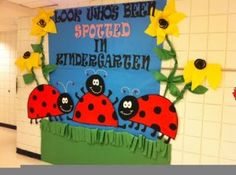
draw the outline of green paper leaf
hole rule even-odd
[[[169,51],[165,49],[160,48],[156,47],[158,48],[154,48],[154,51],[156,54],[160,59],[161,60],[166,61],[164,60],[169,60],[175,56],[175,54],[171,51]]]
[[[48,64],[50,65],[46,65],[44,68],[43,66],[43,73],[44,75],[48,75],[57,69],[57,65],[53,64]]]
[[[171,83],[170,85],[169,83],[169,88],[171,95],[175,96],[176,97],[180,96],[181,92],[180,91],[175,84]]]
[[[154,72],[154,76],[156,80],[161,81],[167,81],[168,78],[163,74],[162,73],[157,71],[158,72]]]
[[[34,52],[41,53],[43,52],[43,48],[41,44],[31,44],[31,46]]]
[[[189,91],[195,94],[200,94],[198,95],[205,94],[208,90],[209,89],[205,87],[200,85],[201,86],[199,86],[193,90],[192,91],[190,86],[189,89]]]
[[[35,76],[31,73],[27,74],[24,74],[23,77],[25,84],[29,84],[33,82],[35,80]]]
[[[173,80],[174,83],[183,83],[184,82],[184,78],[183,75],[181,75],[174,77]]]

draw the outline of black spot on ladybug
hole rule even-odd
[[[81,116],[81,115],[80,111],[76,111],[76,116],[75,114],[76,118],[80,118]]]
[[[88,108],[91,112],[94,108],[94,105],[93,104],[89,104],[88,107]]]
[[[57,108],[57,105],[55,104],[53,104],[53,108]]]
[[[112,116],[114,120],[118,120],[116,112],[114,111],[112,115]]]
[[[176,113],[176,110],[173,104],[169,107],[169,110],[174,113]]]
[[[35,109],[34,111],[34,108],[30,108],[30,112],[33,113],[34,113]]]
[[[161,112],[161,108],[158,106],[154,108],[154,112],[157,114],[160,114]]]
[[[51,117],[52,116],[51,113],[47,113],[47,115],[46,113],[47,117]]]
[[[33,100],[37,101],[35,100],[37,100],[37,96],[35,95],[33,96]]]
[[[144,118],[146,114],[144,111],[140,111],[139,116],[142,118]]]
[[[83,102],[84,101],[83,97],[79,99],[79,102]]]
[[[177,127],[175,124],[171,123],[169,126],[170,129],[174,131],[178,128]]]
[[[104,123],[105,121],[105,116],[104,115],[100,115],[98,116],[98,120],[100,123]]]
[[[44,107],[48,106],[47,105],[47,104],[44,100],[42,103],[43,108]]]
[[[37,87],[38,91],[42,92],[43,90],[44,92],[44,85],[40,85]]]
[[[55,95],[56,93],[56,91],[54,90],[52,90],[52,94]]]
[[[142,95],[142,100],[147,101],[149,100],[149,96],[147,95],[143,96]]]
[[[106,100],[103,99],[102,102],[103,105],[106,105],[107,104]]]

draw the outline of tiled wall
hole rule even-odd
[[[236,0],[176,0],[177,9],[187,14],[187,19],[180,24],[180,30],[181,34],[179,38],[173,38],[179,58],[180,67],[190,58],[204,58],[211,62],[219,63],[224,67],[223,77],[223,81],[220,88],[215,91],[211,90],[205,95],[200,96],[189,94],[186,95],[184,100],[177,105],[180,126],[176,140],[172,141],[173,147],[172,164],[236,164],[236,136],[234,132],[236,129],[236,102],[232,95],[233,88],[236,86],[236,27]],[[30,125],[27,118],[26,107],[28,93],[30,92],[35,85],[29,86],[25,86],[20,75],[18,76],[19,82],[19,88],[16,102],[17,104],[17,124],[18,128],[17,141],[17,146],[23,149],[35,152],[40,153],[40,133],[39,126],[35,125]],[[29,37],[30,25],[30,17],[21,19],[18,24],[18,39],[17,46],[19,55],[23,54],[30,46],[31,42],[35,41],[34,37]],[[83,6],[100,4],[128,2],[127,0],[120,1],[108,0],[90,0],[71,4],[70,2],[60,7]],[[172,65],[168,63],[163,63],[163,67],[168,68]],[[39,82],[43,82],[42,75]],[[166,87],[162,84],[162,91]]]
[[[173,143],[173,149],[172,164],[236,164],[236,152],[234,148],[236,147],[236,138],[234,131],[236,128],[236,102],[231,94],[235,85],[236,87],[236,62],[235,58],[236,54],[236,0],[177,0],[177,9],[187,14],[187,18],[180,26],[181,37],[174,39],[181,67],[190,58],[204,58],[211,62],[222,64],[224,70],[223,75],[223,81],[219,89],[215,91],[211,90],[205,95],[199,96],[188,94],[183,102],[178,103],[180,127],[178,137]],[[171,65],[165,65],[168,67]]]
[[[0,122],[3,123],[14,125],[16,125],[15,116],[15,111],[14,107],[15,107],[16,81],[16,69],[14,65],[14,59],[16,55],[16,33],[14,32],[0,32]]]

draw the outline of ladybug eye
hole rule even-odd
[[[62,104],[67,104],[68,103],[68,99],[66,98],[62,98]]]
[[[124,108],[128,108],[128,103],[129,102],[125,101],[124,100],[123,105]]]
[[[95,78],[92,82],[92,83],[95,87],[96,84],[96,82]]]
[[[99,86],[99,81],[100,80],[96,79],[96,85]]]
[[[94,86],[99,86],[99,80],[98,79],[94,79],[92,83]]]
[[[132,102],[130,101],[128,103],[127,101],[127,106],[130,110],[132,107]]]

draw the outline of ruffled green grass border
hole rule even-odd
[[[96,146],[102,146],[105,150],[106,146],[109,146],[115,148],[119,147],[123,147],[129,150],[132,154],[141,153],[145,159],[149,159],[153,162],[160,160],[165,160],[162,164],[170,164],[171,144],[165,144],[162,140],[156,141],[151,140],[147,139],[143,136],[135,136],[126,132],[119,132],[111,130],[91,129],[82,127],[78,127],[72,126],[68,124],[59,122],[50,122],[47,120],[41,120],[41,126],[42,138],[46,133],[56,137],[64,138],[66,142],[70,141],[70,142],[79,144],[81,143],[94,146],[95,149]],[[42,157],[47,157],[47,152],[42,151]],[[45,140],[42,144],[42,149],[47,146]],[[53,143],[50,139],[51,144]]]

